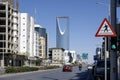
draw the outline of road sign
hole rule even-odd
[[[82,59],[85,59],[83,60],[88,59],[88,53],[83,53],[82,55]]]
[[[116,35],[115,31],[114,30],[106,18],[105,18],[99,28],[95,36],[97,37],[104,36],[108,36],[115,37]]]

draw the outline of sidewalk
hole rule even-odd
[[[4,74],[5,73],[5,69],[0,67],[0,74]]]

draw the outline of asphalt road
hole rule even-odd
[[[80,71],[79,71],[78,67],[74,67],[72,72],[62,72],[62,68],[52,70],[42,71],[29,72],[12,74],[0,75],[0,80],[93,80],[93,77],[91,71],[89,71],[84,68]]]

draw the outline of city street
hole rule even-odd
[[[94,80],[92,75],[91,72],[92,71],[89,71],[84,68],[80,71],[79,71],[78,67],[74,67],[72,72],[62,72],[62,68],[52,70],[44,71],[29,72],[25,73],[10,74],[4,75],[0,75],[0,80]]]

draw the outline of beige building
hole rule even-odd
[[[51,48],[50,47],[49,52],[51,56],[50,57],[52,61],[52,64],[63,64],[63,57],[64,49],[62,48]]]
[[[47,51],[45,51],[46,45],[46,41],[45,37],[42,37],[41,35],[40,40],[40,53],[39,54],[40,58],[44,58],[42,59],[46,58],[45,52]]]
[[[39,53],[38,53],[40,58],[42,59],[46,59],[47,57],[47,35],[45,27],[44,29],[41,25],[37,25],[36,23],[35,27],[35,31],[38,32],[39,36]]]

